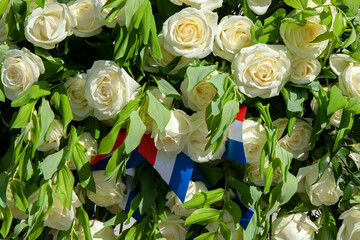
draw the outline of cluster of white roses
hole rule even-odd
[[[299,86],[311,83],[319,76],[324,64],[318,60],[328,46],[329,40],[316,41],[317,37],[331,30],[334,26],[326,27],[319,15],[306,17],[306,24],[300,25],[289,19],[282,20],[279,31],[282,43],[271,44],[253,43],[251,32],[254,22],[245,16],[237,15],[223,16],[221,20],[216,9],[222,7],[224,0],[168,0],[174,4],[184,7],[165,21],[158,37],[163,59],[154,59],[149,46],[144,55],[144,71],[151,73],[161,73],[160,69],[177,60],[177,65],[168,73],[172,75],[178,73],[180,69],[198,64],[199,60],[212,54],[228,63],[232,79],[241,93],[250,98],[267,99],[277,97],[288,83]],[[209,80],[221,74],[220,70],[214,70],[192,87],[187,73],[179,84],[183,104],[189,111],[174,108],[174,99],[165,95],[158,87],[151,86],[148,91],[170,110],[170,118],[164,130],[160,131],[158,126],[147,113],[149,101],[145,102],[143,119],[157,149],[172,156],[183,152],[195,162],[202,163],[221,159],[225,151],[225,138],[218,151],[204,150],[209,140],[209,131],[206,121],[206,110],[218,93],[215,87]],[[120,9],[112,22],[106,23],[105,18],[111,12],[111,8],[102,9],[107,0],[76,0],[66,5],[53,0],[48,0],[43,8],[32,2],[24,26],[24,37],[37,48],[51,50],[71,35],[83,38],[100,34],[104,27],[114,28],[116,24],[125,25],[125,7]],[[140,94],[141,86],[126,70],[110,60],[96,60],[90,68],[80,74],[66,78],[64,83],[74,120],[81,121],[90,116],[111,124],[113,118],[132,100]],[[339,184],[345,179],[335,180],[331,162],[319,178],[319,160],[311,159],[310,139],[313,131],[313,120],[309,118],[296,119],[291,134],[286,131],[289,122],[288,118],[277,118],[272,123],[278,130],[277,144],[291,154],[296,163],[312,162],[298,169],[296,178],[298,182],[297,191],[302,200],[308,200],[316,207],[331,206],[339,202],[344,193]],[[57,195],[53,186],[53,205],[43,225],[57,230],[53,233],[56,238],[59,231],[67,231],[74,223],[79,239],[85,239],[83,229],[76,221],[76,208],[81,207],[86,197],[96,205],[107,208],[113,215],[122,211],[119,205],[125,199],[126,185],[120,180],[112,179],[108,181],[104,171],[92,171],[96,187],[96,193],[88,190],[82,192],[76,186],[72,194],[71,208],[66,208]],[[25,47],[21,49],[11,45],[4,57],[1,70],[1,81],[6,98],[12,101],[20,97],[32,86],[38,82],[45,70],[42,59]],[[247,161],[246,174],[251,183],[261,187],[265,186],[265,180],[260,173],[260,160],[265,145],[269,138],[267,130],[261,121],[245,120],[243,124],[243,142]],[[313,222],[306,213],[284,214],[272,223],[272,239],[314,239],[320,224]],[[345,97],[360,97],[360,62],[348,55],[337,52],[329,57],[330,68],[338,77],[338,87]],[[185,239],[188,228],[184,226],[185,220],[195,210],[182,208],[180,199],[171,190],[166,196],[168,221],[159,221],[158,228],[166,239]],[[342,223],[337,235],[337,240],[356,239],[360,233],[360,206],[357,205],[339,215]],[[43,143],[36,148],[47,155],[59,150],[62,139],[66,137],[63,122],[55,118],[47,130]],[[114,231],[97,220],[90,220],[90,230],[94,239],[116,239]],[[89,162],[97,155],[97,141],[86,131],[77,142],[86,148]],[[271,0],[247,0],[247,5],[257,15],[264,15],[272,4]],[[7,201],[15,219],[26,219],[29,215],[17,207],[10,188],[7,188]],[[233,239],[242,239],[242,229],[234,229],[234,221],[229,212],[223,211],[222,221],[231,229]],[[204,183],[199,181],[191,181],[184,201],[190,200],[195,193],[209,191]],[[331,12],[333,24],[337,11],[329,0],[320,7],[310,0],[306,3],[321,15],[327,4]],[[0,20],[0,43],[12,40],[7,36],[6,19],[8,8]],[[339,128],[343,112],[341,108],[329,118],[330,125]],[[359,169],[360,163],[359,145],[354,145],[349,155]],[[279,168],[275,169],[272,184],[276,184],[284,174]],[[219,221],[206,225],[207,231],[219,231]],[[35,191],[28,199],[30,205],[39,198],[39,191]],[[315,115],[319,108],[314,97],[310,105]],[[66,163],[71,170],[77,169],[73,158]],[[33,141],[31,130],[24,140]],[[266,157],[264,171],[268,169],[270,162]],[[34,126],[27,125],[23,131]]]
[[[94,36],[100,33],[105,25],[105,18],[111,9],[106,9],[102,10],[103,5],[107,2],[104,0],[78,0],[69,5],[61,4],[55,1],[48,1],[44,8],[36,7],[27,18],[25,25],[25,36],[28,41],[39,47],[46,49],[52,49],[67,37],[73,34],[79,37],[89,37]],[[121,9],[112,23],[106,25],[108,27],[114,27],[116,23],[123,25],[125,24],[125,10]]]

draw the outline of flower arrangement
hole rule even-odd
[[[360,229],[359,169],[360,165],[360,99],[360,2],[341,0],[127,0],[1,0],[0,5],[0,60],[1,72],[0,95],[1,143],[0,178],[0,235],[6,239],[165,239],[334,239],[338,240],[357,239]]]

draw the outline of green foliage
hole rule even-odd
[[[282,20],[286,15],[286,13],[285,9],[281,8],[280,8],[269,17],[264,20],[264,25],[260,20],[256,20],[255,25],[251,26],[251,41],[254,43],[265,43],[272,42],[278,39],[280,35],[279,32],[280,25]]]
[[[157,99],[148,91],[147,93],[149,102],[147,111],[150,117],[155,121],[160,132],[164,131],[165,128],[167,124],[170,119],[171,115],[170,111]]]
[[[213,222],[217,221],[220,219],[221,211],[215,209],[209,208],[202,208],[196,210],[186,219],[185,226],[196,224],[206,225]]]
[[[221,201],[223,198],[225,193],[224,189],[217,189],[206,192],[199,192],[194,195],[191,200],[188,201],[181,205],[186,209],[197,208],[203,208],[208,207],[212,204],[216,202]]]
[[[46,96],[51,94],[49,85],[47,82],[41,81],[42,82],[37,82],[32,85],[27,91],[19,97],[13,101],[11,102],[11,106],[14,107],[20,107],[26,104],[31,100],[35,100],[40,98],[41,97]]]

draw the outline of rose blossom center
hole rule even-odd
[[[40,36],[45,39],[50,39],[58,27],[57,28],[59,20],[59,19],[53,16],[40,16],[36,19],[35,23],[35,27],[37,25],[38,26],[31,29],[34,35],[39,36]]]
[[[189,43],[195,43],[199,41],[204,33],[203,24],[201,20],[197,18],[191,17],[193,18],[186,17],[181,20],[176,28],[176,33],[175,35],[178,41],[179,42],[188,44]]]

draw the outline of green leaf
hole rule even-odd
[[[310,200],[307,200],[299,202],[297,206],[292,210],[289,213],[307,212],[317,209],[318,209],[318,207],[311,204]]]
[[[278,145],[276,145],[275,151],[275,155],[280,159],[281,163],[281,166],[280,164],[283,180],[284,181],[286,181],[286,178],[287,174],[286,174],[289,170],[291,163],[293,155],[289,152],[287,151],[283,148]]]
[[[216,231],[214,231],[210,232],[204,233],[193,239],[196,240],[214,240],[215,238],[218,234]]]
[[[209,207],[210,205],[223,199],[225,193],[225,189],[220,188],[218,189],[217,189],[205,192],[199,192],[194,195],[190,200],[182,204],[183,207],[187,209],[196,208],[200,208]]]
[[[135,14],[141,6],[142,5],[144,4],[145,0],[139,0],[137,1],[126,1],[125,8],[125,15],[126,17],[125,22],[127,29],[131,29],[131,28],[130,24],[134,24],[132,23],[135,22],[134,16]]]
[[[128,224],[131,217],[135,211],[139,208],[140,198],[140,194],[141,193],[137,194],[131,202],[130,207],[128,214],[128,220],[126,224]]]
[[[346,39],[343,46],[343,48],[347,48],[348,47],[354,42],[355,42],[356,38],[357,38],[357,34],[355,29],[353,25],[352,27],[351,33],[349,37],[348,39],[347,37],[347,41]]]
[[[39,56],[44,58],[53,64],[58,65],[63,65],[64,63],[64,61],[60,58],[55,57],[55,58],[51,56],[50,52],[42,48],[36,47],[35,50],[35,54]]]
[[[25,91],[25,93],[11,102],[11,107],[19,107],[24,105],[30,101],[31,100],[35,100],[43,96],[46,96],[51,94],[50,89],[50,87],[48,83],[44,81],[38,81],[40,82],[35,82],[29,89]]]
[[[336,138],[335,139],[333,149],[334,153],[338,148],[340,148],[347,133],[351,130],[354,123],[354,113],[351,112],[346,109],[344,109],[342,115],[340,125],[338,130],[336,134]]]
[[[62,85],[58,85],[54,90],[51,98],[51,102],[54,104],[56,111],[57,109],[62,117],[62,118],[64,129],[64,133],[66,133],[68,124],[72,121],[73,117],[73,116],[68,96],[65,87]]]
[[[118,6],[124,2],[125,1],[127,0],[108,0],[101,9],[102,12],[104,9],[117,7]]]
[[[316,240],[335,240],[336,238],[337,232],[338,230],[336,225],[336,221],[330,209],[327,207],[323,205],[322,207],[324,219],[323,225],[320,229],[316,237]]]
[[[6,52],[11,48],[9,46],[5,44],[1,44],[0,47],[0,66],[1,66],[5,58],[5,56]],[[6,1],[1,1],[0,6],[0,15],[2,14],[1,11],[1,6],[3,2],[10,1],[8,0],[4,0]]]
[[[54,118],[54,114],[50,107],[49,102],[43,98],[42,101],[39,111],[40,125],[41,128],[40,129],[39,139],[37,143],[36,142],[36,147],[38,147],[43,144],[46,138],[46,136],[53,122]]]
[[[188,91],[191,91],[197,84],[198,83],[203,80],[212,72],[216,69],[216,65],[211,65],[209,66],[187,67],[186,75],[188,79]]]
[[[124,141],[125,147],[125,152],[128,154],[132,152],[139,144],[146,130],[146,127],[139,115],[139,112],[135,111],[130,114],[130,123],[128,126],[128,131],[126,137]]]
[[[119,132],[125,122],[129,120],[130,116],[130,114],[134,111],[136,111],[143,105],[142,96],[139,97],[130,101],[120,112],[116,121],[114,125],[110,131],[101,141],[99,145],[98,152],[98,154],[107,154],[111,152],[117,138]]]
[[[265,43],[272,42],[278,39],[280,34],[279,35],[279,30],[281,23],[281,21],[285,18],[286,14],[286,13],[285,9],[281,8],[280,8],[269,17],[264,20],[264,24],[262,24],[260,20],[257,20],[254,25],[251,26],[251,42],[258,43]]]
[[[3,0],[5,1],[0,1],[0,16],[2,16],[6,10],[10,0]]]
[[[343,31],[345,26],[344,25],[344,20],[342,14],[343,13],[340,13],[336,14],[333,26],[333,32],[336,37],[340,37]]]
[[[354,188],[353,183],[352,185],[350,181],[345,188],[343,196],[343,201],[347,201],[350,200],[353,195]]]
[[[334,33],[332,32],[325,32],[319,35],[313,40],[312,39],[311,43],[316,43],[324,41],[330,39],[334,38]]]
[[[260,198],[262,194],[262,192],[258,187],[254,186],[250,186],[232,177],[228,179],[228,184],[233,188],[239,192],[241,197],[240,198],[243,204],[252,208],[255,208],[257,202]]]
[[[156,81],[158,85],[160,91],[166,95],[166,97],[172,97],[176,99],[180,99],[182,98],[181,94],[179,94],[177,90],[166,80],[162,78],[159,79],[153,78],[157,80]]]
[[[225,240],[232,240],[232,233],[228,226],[225,223],[221,222],[220,223],[220,231]]]
[[[3,173],[0,173],[0,207],[2,208],[6,208],[7,200],[7,195],[6,197],[7,192],[7,188],[9,179],[9,173],[5,172],[1,172]]]
[[[47,0],[34,0],[36,4],[42,8],[44,8],[45,4],[45,1]]]
[[[149,116],[155,121],[160,132],[164,131],[165,128],[167,124],[170,119],[171,115],[170,111],[158,100],[148,91],[147,94],[149,99],[148,112]]]
[[[308,0],[284,0],[284,1],[287,5],[292,7],[296,9],[303,10],[307,7],[307,4]]]
[[[217,184],[224,176],[224,169],[220,168],[211,168],[200,165],[199,166],[201,172],[209,183],[209,184],[213,186]]]
[[[185,222],[185,226],[196,224],[206,225],[213,222],[217,221],[220,219],[221,211],[219,210],[214,209],[210,208],[201,208],[203,209],[198,209],[193,212],[186,220]]]
[[[76,167],[79,179],[79,182],[82,187],[91,191],[95,192],[96,187],[95,184],[93,177],[91,173],[91,169],[89,159],[85,148],[79,143],[77,143],[74,148],[72,154],[73,159]]]
[[[1,224],[0,233],[5,239],[10,230],[13,217],[12,214],[11,210],[8,204],[7,204],[5,208],[0,207],[0,212],[3,217],[3,220]]]
[[[64,150],[62,148],[61,150],[57,152],[47,156],[40,164],[40,167],[42,171],[45,180],[46,180],[50,179],[54,173],[58,170],[58,167],[62,159]]]
[[[10,186],[13,197],[13,198],[15,201],[15,206],[22,211],[26,213],[28,209],[28,202],[26,196],[25,196],[23,187],[19,182],[15,181],[11,181]]]
[[[55,192],[62,204],[69,209],[71,208],[72,199],[72,195],[74,184],[74,177],[70,169],[65,165],[60,169],[60,170],[58,174],[58,180]]]
[[[120,213],[111,218],[105,222],[104,221],[104,226],[115,226],[120,224],[126,221],[128,216],[127,212],[123,211],[120,212]]]
[[[223,107],[223,109],[220,124],[218,130],[217,130],[215,135],[211,138],[211,144],[215,142],[217,140],[224,135],[224,133],[227,128],[232,122],[235,118],[235,117],[239,110],[239,106],[238,102],[234,99],[225,103],[225,104]]]
[[[239,222],[242,214],[241,211],[240,207],[234,202],[232,200],[229,200],[225,201],[225,208],[232,216],[234,220],[234,224],[237,225],[239,225]]]
[[[20,108],[17,115],[16,116],[15,120],[11,126],[12,129],[21,128],[25,127],[26,124],[29,120],[30,116],[37,101],[32,101],[20,107]]]
[[[88,215],[84,210],[82,207],[76,209],[76,217],[79,221],[80,224],[83,228],[85,234],[85,238],[88,239],[92,239],[92,236],[90,230],[89,223],[89,219]]]
[[[145,168],[143,172],[141,173],[140,184],[141,192],[139,205],[139,209],[141,214],[144,214],[146,210],[153,206],[155,202],[154,183],[154,172],[152,168]]]
[[[330,93],[329,102],[327,108],[327,115],[329,116],[338,110],[346,106],[347,105],[347,101],[343,95],[341,90],[335,85],[330,89]]]

